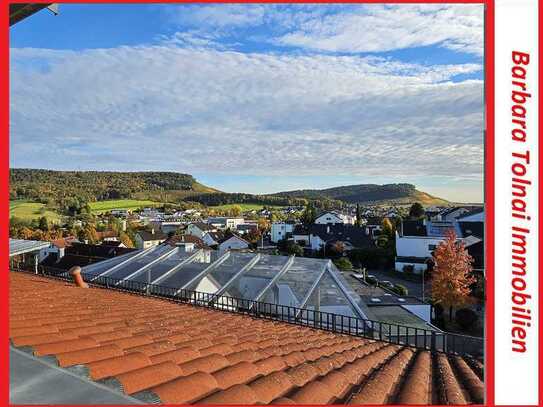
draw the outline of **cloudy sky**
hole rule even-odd
[[[57,17],[44,10],[11,28],[11,166],[30,168],[116,170],[163,170],[190,173],[204,183],[226,191],[262,193],[301,188],[318,188],[361,183],[411,182],[424,191],[456,201],[482,202],[483,176],[483,5],[63,5]]]

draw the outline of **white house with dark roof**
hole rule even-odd
[[[135,243],[137,248],[142,249],[146,249],[151,247],[160,245],[162,243],[168,238],[167,234],[166,234],[159,230],[152,228],[150,231],[144,230],[137,232],[135,236]]]
[[[186,229],[185,234],[191,235],[197,237],[201,239],[203,239],[204,235],[209,232],[216,232],[217,228],[216,227],[206,223],[200,222],[195,222],[189,224]]]
[[[356,219],[355,217],[350,215],[341,213],[334,211],[330,211],[320,214],[315,220],[314,224],[327,224],[331,225],[336,224],[354,224]]]

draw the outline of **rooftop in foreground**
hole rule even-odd
[[[482,365],[475,360],[421,350],[273,321],[172,302],[166,300],[101,288],[82,289],[70,283],[25,273],[10,272],[10,339],[13,346],[30,352],[37,358],[44,358],[75,374],[145,402],[223,404],[383,404],[394,403],[425,404],[460,404],[479,403],[483,401]]]

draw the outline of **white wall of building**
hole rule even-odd
[[[271,226],[271,241],[275,243],[279,242],[279,241],[284,239],[286,237],[287,233],[292,233],[295,225],[293,224],[281,222],[274,222]]]
[[[219,250],[223,251],[230,250],[237,250],[246,249],[249,247],[247,242],[235,236],[233,236],[223,242],[219,245]]]
[[[432,251],[445,239],[442,237],[410,236],[400,236],[396,232],[396,248],[397,256],[402,257],[415,257],[426,258],[432,256]]]
[[[342,224],[344,223],[344,219],[343,219],[336,214],[331,212],[327,212],[316,218],[314,223],[317,224]]]

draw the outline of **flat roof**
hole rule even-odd
[[[11,239],[11,237],[9,241],[10,247],[10,257],[17,255],[38,251],[51,246],[51,243],[46,241],[39,241],[19,239]]]

